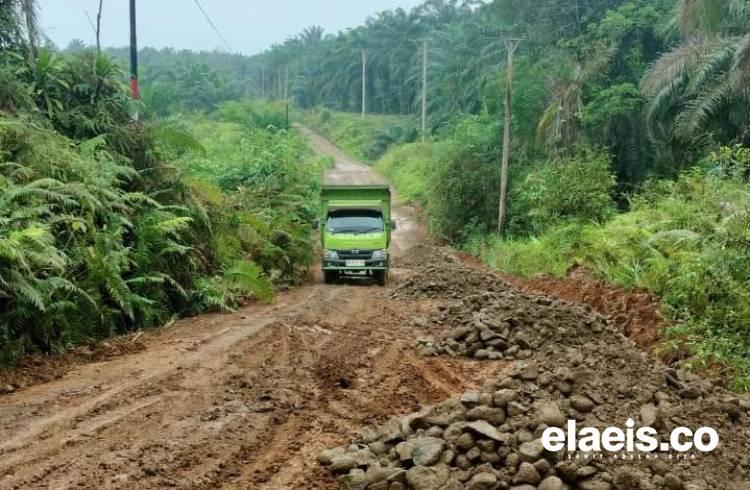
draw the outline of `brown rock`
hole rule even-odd
[[[467,490],[489,490],[494,488],[497,482],[497,477],[493,473],[485,472],[480,472],[473,476],[466,484],[464,488]]]
[[[595,404],[591,399],[586,396],[577,395],[571,397],[570,400],[571,406],[576,410],[582,413],[586,413],[590,412],[595,408]]]
[[[411,488],[415,490],[435,490],[446,484],[450,475],[450,471],[448,467],[443,465],[429,467],[421,466],[416,466],[407,471],[406,479]]]
[[[561,490],[564,488],[564,484],[560,478],[553,476],[551,476],[546,478],[541,482],[537,488],[537,490]]]
[[[544,448],[541,439],[538,439],[533,441],[522,444],[519,449],[518,453],[522,460],[530,463],[539,460],[544,451]],[[530,481],[525,483],[531,483]]]
[[[436,464],[439,460],[445,445],[445,441],[443,439],[432,437],[419,437],[414,440],[412,454],[412,458],[415,465],[430,466]]]
[[[522,462],[520,466],[517,473],[513,476],[513,483],[516,484],[526,483],[535,485],[541,481],[541,477],[536,469],[532,464],[526,462]]]
[[[469,421],[478,420],[484,420],[494,425],[501,425],[505,420],[505,413],[504,409],[500,408],[484,406],[478,406],[467,411],[466,416]]]
[[[500,442],[507,443],[509,436],[510,435],[501,433],[493,426],[487,422],[482,420],[477,420],[479,421],[474,421],[467,424],[466,428],[471,430],[490,439]]]

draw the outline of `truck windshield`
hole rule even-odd
[[[340,211],[334,211],[329,214],[327,221],[327,231],[332,234],[361,234],[381,232],[385,230],[382,213],[374,210],[342,210]]]

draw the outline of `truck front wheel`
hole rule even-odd
[[[325,270],[327,271],[323,271],[324,279],[324,283],[327,284],[334,284],[338,281],[339,275],[340,274],[336,271],[329,271]]]
[[[378,271],[374,271],[374,276],[376,283],[380,286],[386,286],[387,281],[388,277],[388,271],[386,270],[376,270]]]

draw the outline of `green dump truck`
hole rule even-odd
[[[391,193],[388,185],[325,185],[322,190],[321,198],[320,221],[315,224],[321,228],[321,243],[323,251],[322,264],[324,279],[327,284],[335,283],[344,276],[361,276],[372,277],[379,285],[384,286],[387,282],[389,266],[388,248],[390,244],[391,232],[396,227],[391,215]]]

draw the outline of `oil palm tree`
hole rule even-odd
[[[747,127],[750,122],[750,0],[680,0],[677,5],[673,22],[679,29],[683,39],[681,43],[660,58],[648,71],[642,83],[642,92],[651,99],[649,114],[650,127],[654,135],[686,143],[698,144],[705,143],[707,130],[721,141],[730,141],[747,137]]]

